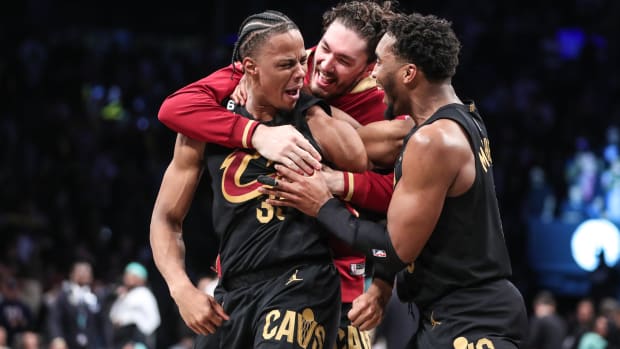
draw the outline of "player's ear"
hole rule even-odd
[[[402,78],[404,83],[407,84],[412,82],[417,74],[417,67],[415,64],[409,63],[411,64],[407,64],[404,66]]]
[[[256,74],[256,72],[257,68],[256,63],[253,59],[249,57],[245,57],[242,62],[244,68],[244,72],[248,73],[248,74],[252,75]]]

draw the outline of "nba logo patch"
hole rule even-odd
[[[387,256],[386,251],[384,250],[376,249],[372,249],[372,253],[374,257],[382,258],[386,258]]]

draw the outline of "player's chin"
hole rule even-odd
[[[313,83],[310,84],[310,89],[313,95],[322,98],[328,98],[330,95],[330,91],[323,88],[313,82]]]
[[[281,100],[281,107],[278,109],[285,110],[292,110],[295,106],[297,102],[299,99],[299,94],[293,95],[285,93],[284,93]]]

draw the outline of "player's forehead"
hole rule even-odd
[[[340,21],[337,20],[330,24],[321,39],[321,43],[326,44],[332,52],[354,58],[361,57],[365,59],[367,55],[366,51],[368,42],[354,30],[342,24]]]
[[[388,33],[386,33],[379,41],[376,48],[375,52],[376,56],[380,59],[385,59],[390,57],[394,57],[394,53],[393,46],[396,41],[395,37]]]
[[[296,59],[306,56],[306,52],[302,35],[298,30],[293,29],[285,32],[274,34],[267,40],[260,51],[263,58],[267,58],[272,60],[285,58]]]

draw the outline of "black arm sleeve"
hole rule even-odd
[[[360,219],[352,215],[338,199],[332,198],[325,203],[320,209],[317,218],[320,223],[335,236],[349,245],[355,250],[365,254],[367,258],[371,259],[375,265],[374,276],[384,280],[391,284],[396,273],[404,268],[407,264],[402,261],[397,255],[390,239],[389,234],[385,226],[369,221]]]

